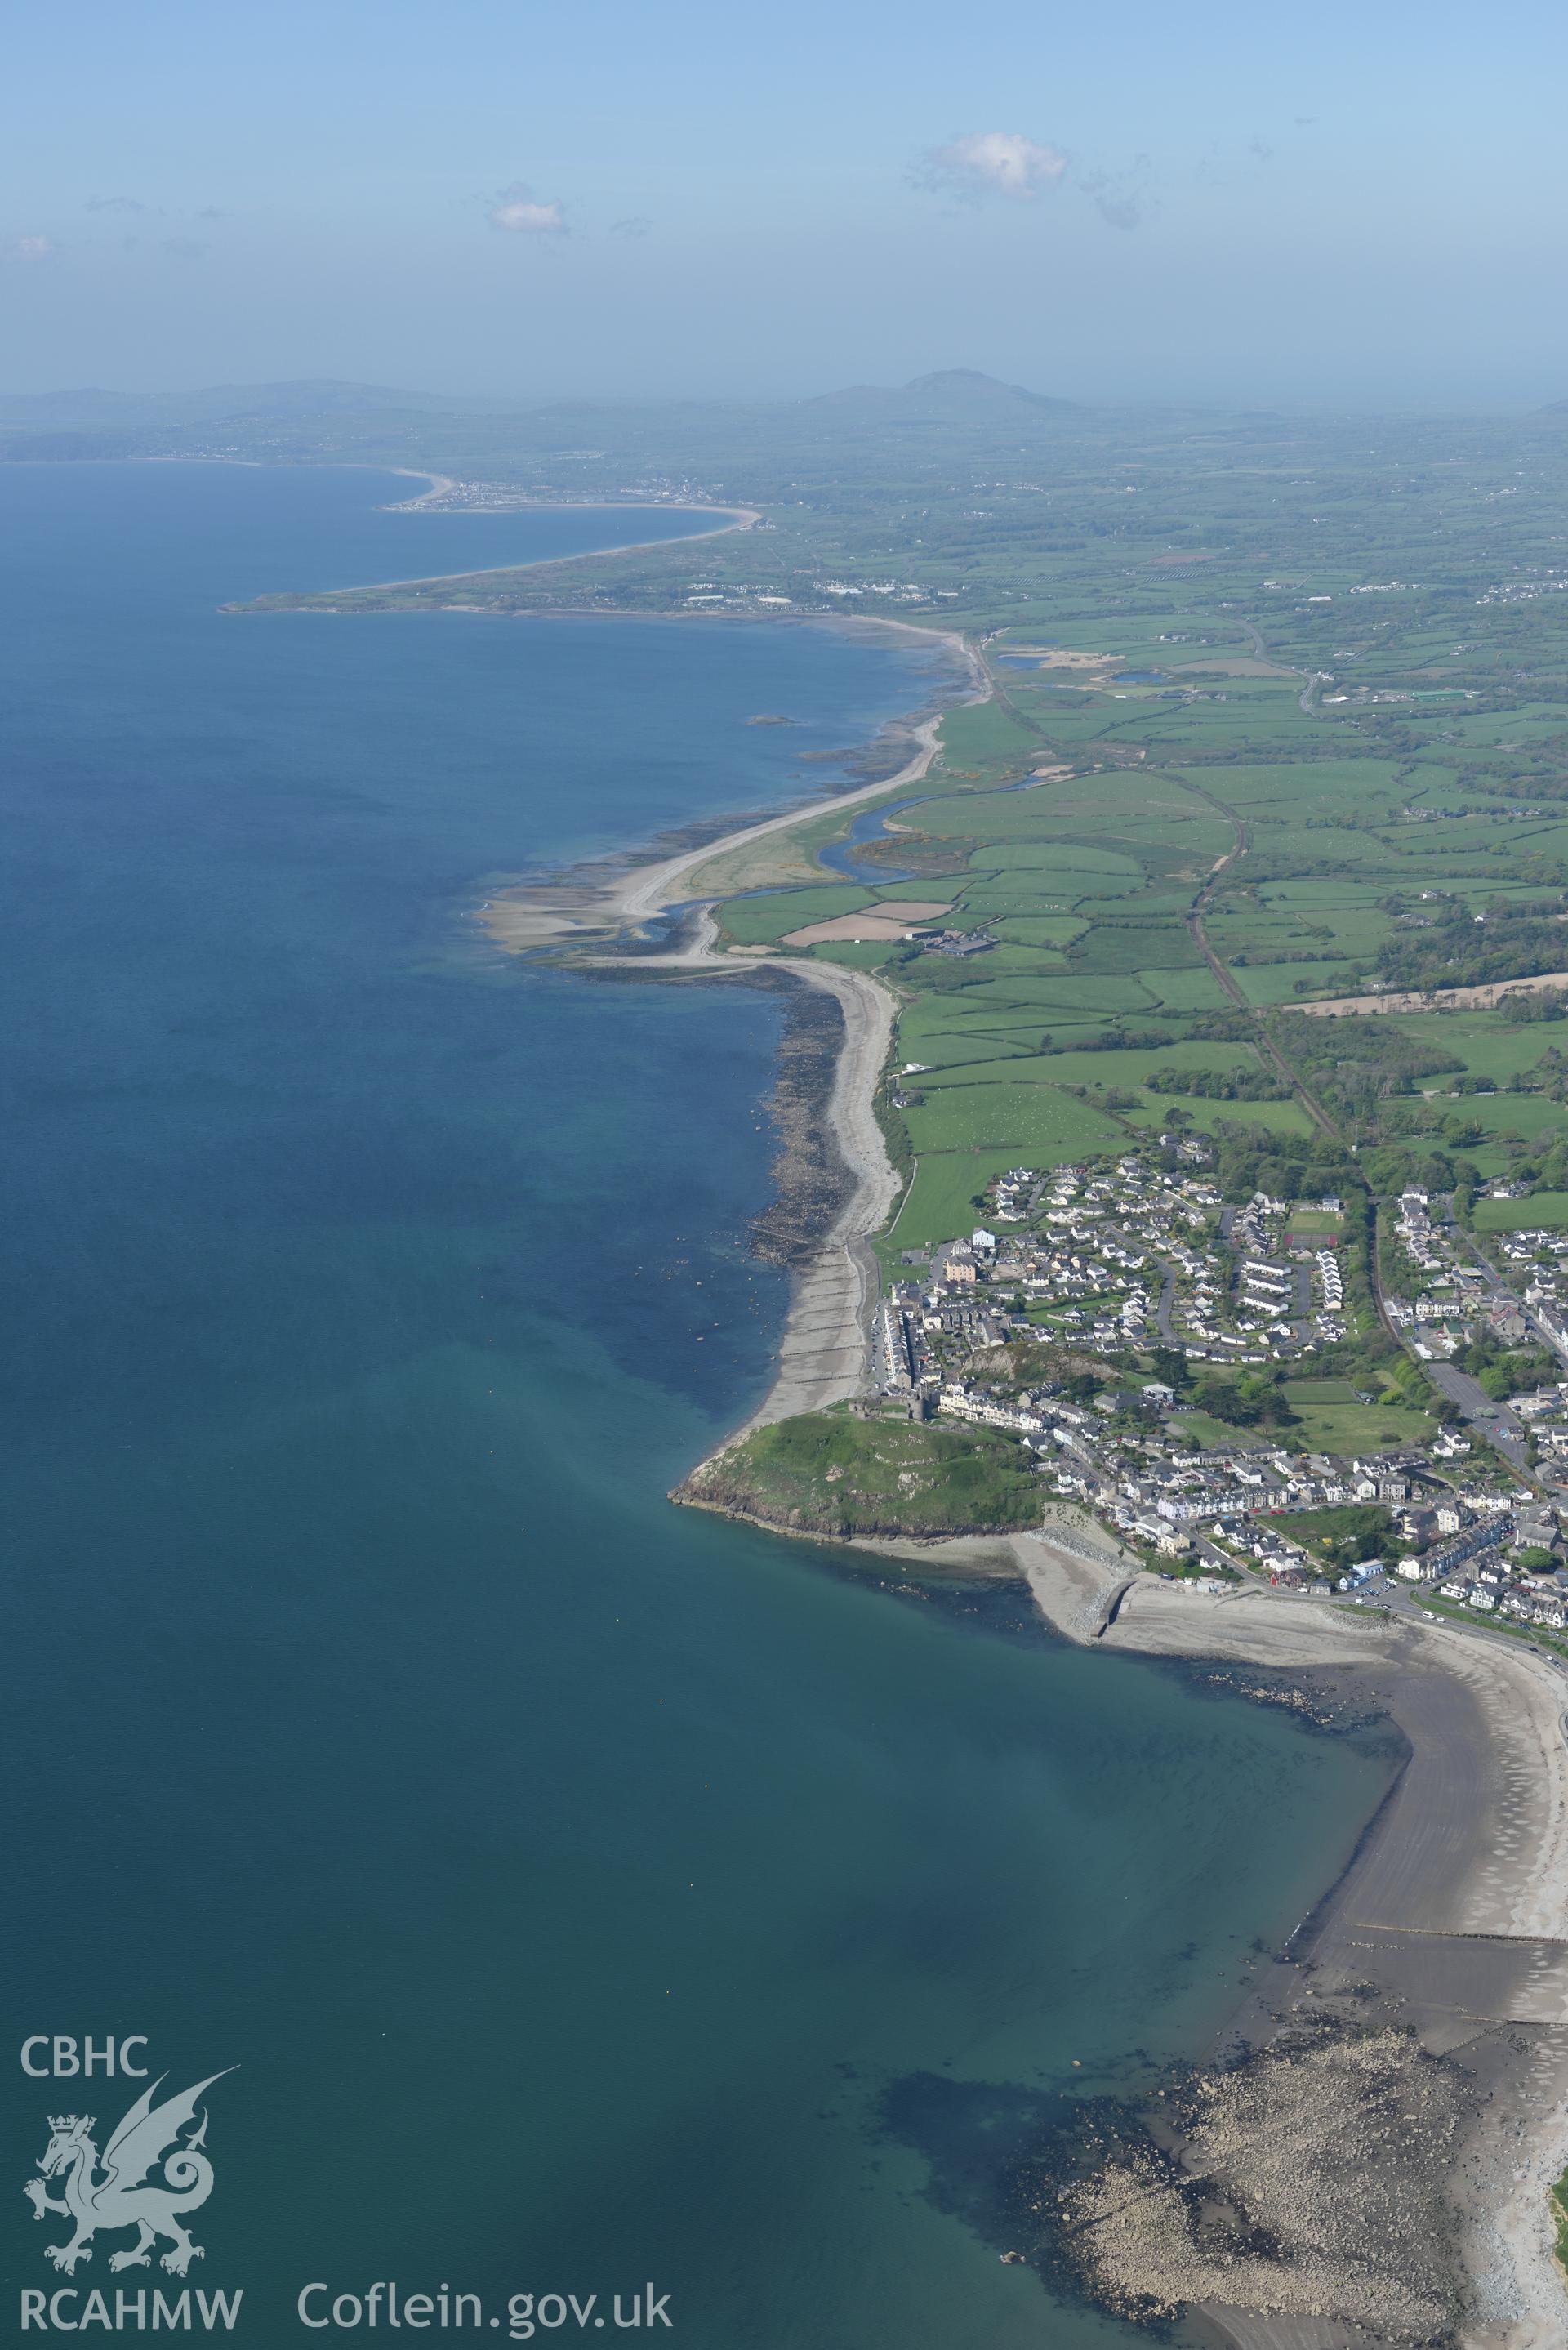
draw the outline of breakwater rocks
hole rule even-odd
[[[1090,2278],[1107,2304],[1166,2314],[1210,2300],[1265,2314],[1322,2316],[1420,2343],[1443,2334],[1457,2312],[1458,2280],[1448,2248],[1453,2240],[1435,2157],[1453,2153],[1465,2099],[1457,2071],[1422,2051],[1412,2035],[1387,2029],[1348,2039],[1324,2029],[1227,2074],[1200,2080],[1189,2095],[1188,2136],[1179,2159],[1151,2147],[1143,2159],[1115,2159],[1071,2196],[1066,2208]]]
[[[1160,2325],[1198,2306],[1263,2319],[1320,2320],[1355,2331],[1350,2339],[1413,2345],[1451,2342],[1461,2314],[1463,2280],[1445,2180],[1476,2111],[1475,2081],[1455,2063],[1429,2052],[1373,1997],[1293,2017],[1272,2043],[1231,2064],[1193,2073],[1134,2106],[1099,2099],[1047,2154],[1017,2166],[1009,2201],[1025,2257],[1092,2303],[1133,2322]]]

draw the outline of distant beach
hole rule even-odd
[[[648,512],[713,513],[723,517],[710,530],[691,532],[678,543],[685,545],[753,527],[763,519],[761,511],[741,506],[708,508],[677,500],[614,501],[601,505],[589,502],[514,499],[501,506],[468,506],[445,510],[461,516],[572,510]],[[359,593],[396,588],[428,587],[487,577],[495,572],[537,568],[546,565],[597,559],[670,543],[662,539],[634,539],[577,554],[541,556],[515,563],[488,565],[462,570],[356,583],[332,593]],[[428,513],[457,485],[453,477],[401,467],[373,466],[366,470],[393,472],[407,478],[425,480],[429,485],[421,494],[386,505],[383,512],[403,514]]]

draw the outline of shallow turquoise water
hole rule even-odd
[[[371,511],[393,485],[364,472],[1,467],[5,1024],[0,1049],[10,1211],[3,1231],[8,2017],[14,2033],[145,2033],[172,2086],[239,2064],[212,2093],[202,2285],[241,2287],[252,2340],[305,2339],[293,2303],[305,2282],[509,2293],[669,2291],[677,2336],[701,2350],[890,2350],[1120,2341],[933,2205],[922,2158],[882,2120],[888,2095],[960,2164],[964,2084],[1033,2095],[1121,2078],[1132,2052],[1190,2048],[1220,2012],[1253,1937],[1285,1933],[1353,1838],[1382,1781],[1354,1751],[1149,1666],[1054,1648],[1007,1599],[975,1607],[892,1596],[827,1555],[668,1507],[664,1490],[766,1384],[784,1289],[746,1251],[746,1221],[767,1199],[775,1001],[749,992],[522,973],[479,945],[462,917],[483,879],[799,791],[797,752],[853,744],[929,688],[920,662],[825,632],[725,625],[222,619],[217,602],[269,588],[393,575],[420,521]],[[6,2146],[20,2182],[60,2106],[117,2118],[130,2090],[12,2074]],[[549,516],[464,523],[483,562],[556,547]],[[19,2198],[0,2236],[14,2284],[53,2285],[36,2228]],[[624,536],[625,516],[576,517],[579,545]]]

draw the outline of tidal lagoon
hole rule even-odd
[[[2,468],[6,1159],[5,1267],[6,1993],[12,2034],[141,2034],[171,2088],[237,2064],[211,2092],[202,2286],[241,2289],[253,2340],[301,2339],[299,2289],[472,2293],[503,2323],[510,2295],[666,2293],[675,2335],[700,2350],[1074,2350],[1135,2338],[1001,2262],[954,2181],[985,2200],[984,2114],[1124,2085],[1144,2062],[1194,2053],[1348,1855],[1387,1777],[1376,1757],[1170,1668],[1059,1646],[1009,1591],[885,1590],[864,1563],[670,1508],[665,1492],[765,1390],[787,1291],[747,1241],[769,1194],[778,997],[738,984],[585,978],[507,961],[471,919],[487,887],[732,811],[781,806],[835,773],[797,754],[853,749],[931,690],[929,656],[828,630],[729,623],[223,617],[229,599],[621,543],[624,511],[444,518],[377,512],[410,485],[367,471],[88,465]],[[15,2070],[5,2132],[20,2181],[62,2106],[116,2121],[138,2084],[26,2080]],[[20,2198],[4,2236],[12,2286],[59,2282]]]

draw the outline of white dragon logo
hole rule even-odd
[[[180,2217],[202,2206],[212,2190],[214,2171],[204,2148],[207,2115],[189,2139],[180,2143],[180,2134],[196,2116],[200,2099],[220,2073],[153,2107],[152,2099],[165,2074],[148,2087],[120,2121],[103,2152],[101,2178],[92,2116],[50,2116],[51,2138],[39,2163],[39,2176],[26,2181],[24,2189],[39,2220],[51,2212],[73,2220],[76,2232],[67,2243],[46,2246],[47,2257],[66,2274],[91,2257],[90,2240],[98,2230],[137,2227],[136,2245],[110,2255],[110,2271],[149,2265],[151,2248],[160,2237],[169,2237],[173,2248],[161,2257],[163,2269],[183,2276],[192,2258],[203,2257],[203,2248],[192,2242]],[[64,2199],[50,2197],[45,2181],[64,2173]],[[148,2173],[161,2168],[161,2178],[149,2180]]]

